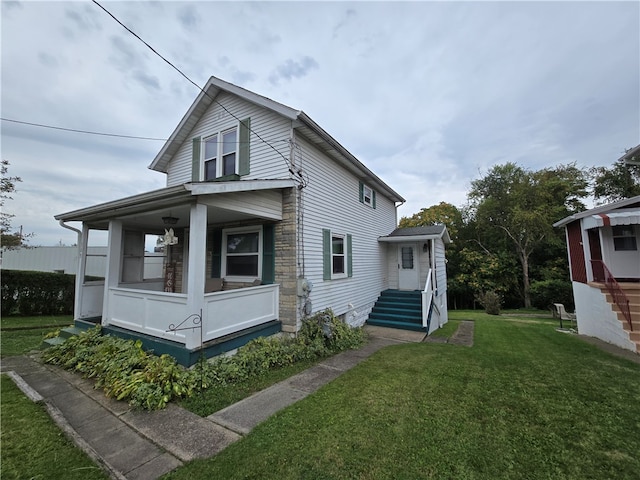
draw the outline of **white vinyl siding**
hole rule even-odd
[[[376,300],[380,292],[388,287],[385,245],[377,241],[378,237],[390,234],[396,226],[396,211],[394,202],[378,192],[376,199],[376,210],[359,202],[358,193],[359,179],[327,157],[298,134],[295,141],[299,145],[303,171],[308,175],[309,185],[302,190],[304,210],[304,233],[303,238],[305,265],[305,276],[315,284],[311,297],[314,312],[331,307],[336,315],[342,315],[350,310],[349,303],[357,310],[362,309]],[[323,280],[323,229],[328,229],[332,232],[350,234],[352,238],[352,277],[329,280]]]
[[[192,181],[192,154],[193,144],[192,139],[196,137],[206,138],[215,133],[223,131],[238,125],[238,119],[242,120],[250,118],[250,127],[285,157],[289,158],[290,147],[289,142],[291,126],[291,122],[278,114],[257,106],[228,93],[223,93],[215,98],[238,118],[233,117],[228,113],[217,103],[213,102],[207,111],[197,123],[168,165],[167,172],[167,187],[183,184]],[[250,173],[242,178],[243,180],[264,179],[289,178],[288,168],[285,160],[268,145],[260,140],[254,133],[250,133]]]

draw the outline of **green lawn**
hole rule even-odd
[[[72,316],[41,316],[37,317],[3,317],[0,324],[2,328],[0,335],[0,357],[20,355],[39,348],[45,336],[52,331],[72,324],[73,320]]]
[[[571,335],[556,332],[553,318],[522,316],[509,312],[498,317],[467,311],[450,313],[452,320],[473,320],[475,324],[474,347],[430,343],[408,344],[385,348],[312,395],[275,415],[242,440],[211,459],[194,461],[167,475],[166,479],[244,478],[311,479],[609,479],[637,479],[640,468],[640,365],[607,354]]]
[[[8,376],[0,375],[1,387],[0,396],[2,405],[0,444],[2,454],[0,458],[1,476],[3,480],[40,479],[82,480],[105,479],[109,478],[85,454],[71,443],[51,420],[49,416],[42,406],[27,399]]]

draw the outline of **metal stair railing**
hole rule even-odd
[[[594,281],[604,283],[605,287],[629,325],[630,331],[633,331],[633,327],[630,310],[629,300],[621,287],[602,260],[591,260],[594,277]]]

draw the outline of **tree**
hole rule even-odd
[[[612,168],[600,167],[594,167],[590,170],[590,174],[593,180],[593,196],[598,203],[603,203],[612,202],[640,195],[640,164],[627,164],[622,158],[613,163]],[[628,153],[631,149],[626,150]]]
[[[27,245],[25,240],[34,234],[23,235],[21,231],[10,233],[11,227],[11,219],[15,216],[2,211],[0,214],[0,238],[1,246],[7,248],[14,248]],[[0,207],[3,207],[6,200],[12,199],[11,194],[16,191],[15,185],[23,180],[19,177],[15,176],[7,176],[9,161],[2,159],[0,166]]]
[[[456,238],[459,230],[463,223],[462,213],[453,205],[446,202],[442,202],[427,208],[423,208],[417,213],[409,217],[402,217],[399,223],[399,227],[407,227],[426,226],[440,224],[445,224],[451,238]]]
[[[471,212],[476,225],[479,245],[488,253],[495,255],[499,251],[510,247],[517,257],[521,268],[521,293],[525,308],[531,307],[530,290],[530,262],[533,252],[547,244],[557,244],[564,239],[553,229],[552,223],[570,214],[586,209],[581,199],[587,196],[587,176],[573,164],[535,171],[526,170],[513,163],[509,162],[503,165],[494,166],[485,177],[472,182],[471,190],[468,195],[471,203]]]

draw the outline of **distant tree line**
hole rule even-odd
[[[482,178],[472,181],[465,206],[457,207],[445,202],[425,208],[411,216],[401,218],[399,225],[403,227],[446,224],[453,242],[447,249],[448,300],[450,308],[474,308],[488,292],[497,294],[505,308],[549,308],[553,302],[563,303],[569,308],[574,308],[567,257],[564,229],[553,229],[553,223],[567,216],[586,210],[584,200],[592,194],[597,204],[640,195],[640,166],[627,165],[618,160],[611,168],[601,167],[583,170],[572,164],[534,171],[510,162],[492,167]]]

